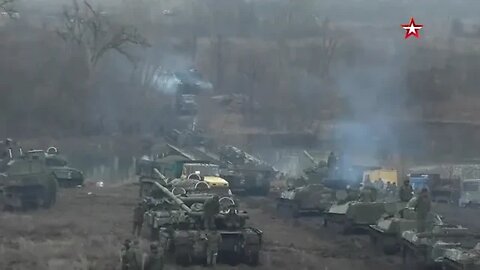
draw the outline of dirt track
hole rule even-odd
[[[1,213],[0,218],[0,269],[34,269],[38,270],[49,269],[118,269],[120,248],[122,241],[130,236],[132,209],[137,198],[137,189],[134,185],[112,187],[63,190],[54,209],[19,214]],[[256,269],[327,269],[398,269],[398,260],[394,257],[377,256],[370,246],[365,236],[346,237],[337,235],[323,229],[319,220],[302,221],[298,224],[276,218],[271,209],[271,201],[267,199],[242,198],[244,204],[251,215],[251,223],[265,232],[265,244],[262,256],[262,265]],[[253,269],[247,265],[237,266],[218,266],[217,269]],[[176,269],[181,268],[169,264],[168,269]],[[142,246],[147,247],[148,241],[144,240]],[[199,265],[191,269],[203,269]]]

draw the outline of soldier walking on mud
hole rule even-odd
[[[138,239],[134,241],[133,245],[132,246],[130,240],[126,240],[124,244],[124,248],[122,252],[122,265],[121,269],[124,270],[141,270],[142,268],[142,264],[141,257],[138,245],[139,245]]]
[[[144,220],[145,209],[142,202],[139,202],[135,208],[134,207],[133,226],[133,230],[132,234],[135,236],[139,237],[140,236]]]
[[[210,230],[214,230],[215,228],[215,218],[218,213],[219,213],[220,209],[219,196],[215,195],[211,198],[207,199],[205,203],[204,204],[204,210],[203,208],[204,216],[203,214],[204,220],[204,225],[205,229]]]
[[[150,254],[148,254],[143,270],[163,270],[164,268],[164,258],[162,252],[159,251],[159,247],[156,243],[152,243],[150,246]]]
[[[206,243],[207,261],[207,265],[212,266],[216,266],[217,259],[219,247],[221,244],[221,240],[222,242],[221,236],[216,230],[212,230],[207,233],[206,238]]]
[[[426,188],[423,188],[420,193],[415,204],[414,208],[416,213],[417,231],[419,233],[424,232],[426,229],[426,223],[427,217],[431,209],[431,202],[430,197]]]
[[[413,188],[412,188],[408,179],[405,179],[405,180],[402,187],[400,188],[399,193],[399,197],[401,202],[407,202],[411,200],[413,196]]]

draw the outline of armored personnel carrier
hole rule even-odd
[[[416,215],[413,207],[404,203],[398,202],[396,207],[400,209],[395,215],[383,215],[376,224],[369,226],[369,232],[372,243],[386,254],[391,255],[400,251],[400,240],[404,231],[413,230],[417,227],[416,219]],[[431,213],[429,218],[431,226],[442,225],[443,221],[439,215]]]
[[[466,228],[456,225],[443,224],[441,225],[436,225],[429,231],[421,233],[418,233],[413,230],[409,230],[402,233],[401,246],[402,257],[408,269],[438,268],[442,267],[445,259],[446,251],[453,248],[464,247],[468,247],[473,248],[478,242],[479,237]]]
[[[206,197],[176,195],[160,184],[154,184],[165,195],[165,200],[155,207],[151,207],[145,214],[147,224],[151,227],[153,232],[159,232],[158,238],[165,251],[173,257],[178,264],[188,265],[194,263],[200,263],[206,261],[206,247],[205,236],[208,236],[208,231],[204,229],[203,214],[203,204],[206,200]],[[216,228],[222,239],[222,243],[219,247],[219,261],[238,262],[244,262],[253,265],[259,264],[259,254],[262,244],[262,238],[263,232],[258,229],[251,227],[247,227],[246,222],[248,216],[246,212],[240,212],[230,204],[227,211],[223,206],[220,213],[216,216],[215,221]]]
[[[341,203],[337,203],[331,206],[324,214],[324,226],[326,227],[332,223],[342,226],[343,233],[347,234],[357,230],[368,230],[369,226],[377,223],[377,222],[384,214],[393,215],[396,211],[396,207],[395,203],[379,202],[349,201]]]
[[[84,182],[84,177],[83,172],[77,169],[68,166],[68,162],[65,157],[61,156],[58,151],[56,147],[49,147],[46,152],[45,157],[46,164],[52,171],[57,180],[60,187],[71,187],[82,186]]]
[[[308,184],[308,185],[297,187],[292,187],[282,192],[279,198],[277,198],[277,210],[281,215],[286,214],[295,217],[306,215],[321,215],[324,211],[330,207],[335,199],[335,195],[334,191],[325,187],[321,184]]]
[[[48,208],[54,205],[56,201],[57,186],[58,184],[54,176],[46,165],[44,150],[34,150],[24,153],[20,147],[18,156],[15,156],[10,147],[8,157],[1,160],[0,171],[0,201],[4,208],[9,209],[25,209],[41,207]]]
[[[444,253],[443,264],[443,269],[448,270],[476,270],[480,269],[480,245],[478,242],[473,248],[459,245],[456,247],[447,249]]]

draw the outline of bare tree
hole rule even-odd
[[[14,8],[13,5],[16,0],[0,0],[0,11],[9,15],[10,17],[17,12]]]
[[[330,22],[328,18],[319,24],[321,32],[321,43],[319,47],[321,57],[322,61],[321,73],[322,77],[329,77],[330,73],[331,64],[338,44],[338,39],[331,34],[330,27]],[[318,19],[316,17],[317,21],[318,23]]]
[[[78,4],[77,0],[73,0],[73,6],[69,8],[65,8],[62,15],[63,25],[56,33],[70,46],[76,49],[80,48],[86,56],[86,62],[89,74],[93,71],[101,58],[109,51],[113,50],[123,55],[134,64],[138,61],[126,48],[127,44],[144,47],[149,47],[150,45],[146,39],[141,35],[135,27],[118,25],[111,23],[103,12],[94,9],[88,1],[83,1],[82,7]]]

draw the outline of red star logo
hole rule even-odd
[[[417,38],[418,40],[419,36],[419,30],[423,28],[423,25],[419,25],[415,24],[415,22],[413,16],[410,20],[409,24],[405,24],[401,25],[402,28],[406,30],[405,39],[407,39],[411,36],[413,36]]]

